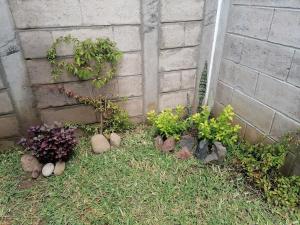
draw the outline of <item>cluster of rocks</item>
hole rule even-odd
[[[94,153],[99,154],[103,153],[110,150],[110,149],[115,147],[119,147],[121,143],[121,138],[118,134],[114,133],[111,133],[109,137],[105,137],[104,135],[100,134],[94,135],[91,139],[92,149]]]
[[[178,143],[180,150],[176,152],[176,157],[179,159],[185,160],[190,158],[194,155],[197,159],[202,160],[205,164],[224,161],[227,151],[225,147],[223,146],[221,142],[215,142],[211,144],[206,140],[201,140],[198,144],[197,138],[190,135],[183,135]],[[171,137],[164,140],[161,136],[157,136],[154,140],[155,145],[156,149],[157,149],[165,153],[173,152],[175,151],[176,143],[175,139]]]
[[[63,174],[63,173],[65,169],[65,162],[56,162],[56,164],[50,163],[43,165],[37,160],[37,158],[32,155],[28,154],[26,154],[21,157],[21,163],[22,169],[26,172],[27,172],[31,173],[31,177],[35,179],[39,177],[41,173],[44,177],[47,177],[53,174],[57,176]]]

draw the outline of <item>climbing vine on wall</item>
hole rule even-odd
[[[47,53],[47,57],[49,61],[52,66],[52,75],[54,79],[58,79],[61,74],[66,71],[83,80],[91,79],[93,83],[97,88],[101,88],[111,80],[115,75],[117,71],[117,65],[121,58],[122,54],[117,48],[115,43],[108,39],[103,39],[99,38],[94,41],[87,39],[83,41],[79,41],[78,39],[68,35],[69,36],[61,37],[57,38],[50,48]],[[57,48],[63,44],[67,44],[69,45],[73,44],[73,52],[74,58],[73,62],[70,62],[58,60]]]

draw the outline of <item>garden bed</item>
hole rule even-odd
[[[237,174],[228,167],[224,168],[217,166],[206,166],[196,159],[184,160],[178,160],[174,154],[163,154],[154,148],[152,132],[139,126],[134,132],[126,134],[120,148],[114,149],[98,156],[92,153],[89,138],[83,138],[76,147],[75,154],[67,164],[66,170],[62,176],[52,176],[46,179],[41,176],[36,180],[32,180],[30,176],[23,172],[19,162],[23,152],[17,151],[0,155],[0,224],[124,224],[250,224],[291,224],[300,220],[299,214],[266,204],[258,194],[251,191],[244,182],[242,175]]]

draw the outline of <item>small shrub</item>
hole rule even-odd
[[[28,139],[22,138],[19,143],[27,150],[32,151],[33,155],[42,163],[46,163],[50,162],[54,163],[58,161],[67,161],[70,157],[76,144],[74,133],[74,129],[61,127],[57,124],[50,126],[45,124],[38,126],[33,126],[28,129]]]
[[[150,111],[147,115],[148,120],[155,128],[157,133],[163,137],[164,138],[173,137],[177,140],[179,139],[181,134],[185,131],[187,130],[189,124],[189,120],[184,118],[186,114],[185,108],[182,106],[177,106],[175,110],[174,111],[171,109],[167,109],[163,110],[160,114],[156,114],[155,111]]]
[[[241,126],[237,125],[233,126],[232,122],[234,114],[233,109],[230,105],[226,106],[223,111],[217,118],[210,118],[210,112],[207,107],[203,107],[201,112],[193,115],[191,119],[193,123],[196,127],[198,131],[198,135],[199,139],[206,139],[211,142],[218,141],[222,142],[225,146],[233,146],[237,142],[238,138],[238,132]]]

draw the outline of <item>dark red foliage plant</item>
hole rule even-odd
[[[57,123],[53,124],[55,125],[50,126],[45,124],[43,125],[33,126],[28,129],[28,138],[22,138],[19,143],[22,146],[27,150],[32,152],[33,155],[42,163],[47,163],[51,162],[54,163],[58,161],[67,161],[71,156],[76,145],[76,141],[73,128],[66,128],[61,126]]]

